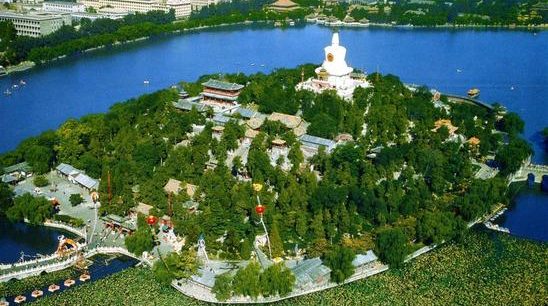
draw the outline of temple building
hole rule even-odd
[[[325,57],[322,66],[315,69],[316,74],[316,78],[311,78],[303,81],[296,86],[296,90],[309,90],[319,94],[325,90],[336,90],[339,96],[345,99],[351,99],[355,88],[360,87],[369,87],[370,85],[365,78],[365,74],[361,73],[354,73],[353,68],[348,66],[345,59],[346,55],[346,48],[339,44],[339,33],[334,33],[332,37],[332,44],[324,48]]]
[[[203,98],[202,103],[210,106],[214,108],[214,110],[227,110],[232,108],[236,109],[240,105],[236,102],[241,91],[244,86],[239,84],[226,82],[214,79],[210,79],[206,82],[202,83],[204,87],[201,94]]]

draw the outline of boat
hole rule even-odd
[[[146,86],[147,84],[148,86],[149,82],[148,80],[144,80],[143,82]]]
[[[461,73],[462,71],[462,69],[456,69],[457,73]]]
[[[18,304],[25,302],[27,298],[26,297],[22,295],[17,295],[19,296],[15,297],[14,302]]]
[[[60,286],[56,285],[57,284],[53,284],[48,287],[48,291],[53,293],[54,292],[60,289]]]
[[[252,63],[249,65],[254,66],[255,66],[255,63]]]
[[[64,285],[67,287],[69,287],[75,284],[75,281],[72,279],[68,279],[64,281]]]
[[[290,21],[289,24],[290,26],[294,26],[295,24],[295,22],[294,21]]]
[[[20,80],[19,84],[22,85],[26,85],[26,82],[24,80]]]
[[[513,91],[515,89],[514,86],[511,86],[510,89],[511,90]]]
[[[480,90],[476,88],[471,88],[473,89],[468,90],[467,95],[471,98],[477,98],[480,94]]]
[[[4,94],[6,95],[10,95],[13,93],[8,89],[4,91]]]
[[[84,282],[90,279],[91,278],[89,274],[85,273],[86,274],[82,274],[79,278],[80,281],[83,282]]]
[[[36,299],[37,298],[43,296],[43,291],[41,290],[34,290],[33,292],[32,290],[31,296]]]

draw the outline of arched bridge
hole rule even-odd
[[[548,165],[539,165],[528,163],[529,164],[524,164],[515,174],[512,178],[512,182],[524,181],[528,179],[529,174],[535,175],[534,176],[535,183],[541,183],[543,175],[548,175]]]

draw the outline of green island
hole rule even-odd
[[[547,294],[548,283],[545,276],[538,271],[546,271],[548,250],[545,244],[515,238],[502,234],[472,230],[458,242],[452,242],[414,260],[402,267],[347,285],[302,297],[280,302],[279,305],[332,305],[340,302],[346,305],[472,305],[540,305],[548,303]],[[36,302],[35,305],[96,305],[100,304],[121,305],[203,305],[207,304],[182,295],[172,288],[164,286],[155,280],[151,271],[144,268],[132,268],[104,279],[72,289]],[[103,288],[117,288],[118,294],[111,294]]]
[[[46,36],[34,38],[16,35],[15,29],[10,22],[0,22],[0,65],[7,67],[7,71],[30,68],[35,64],[39,64],[67,56],[155,36],[171,34],[189,30],[215,26],[259,22],[266,22],[281,26],[286,26],[296,23],[311,22],[333,26],[416,26],[439,27],[483,27],[487,26],[502,27],[545,28],[548,22],[548,4],[541,0],[528,0],[512,1],[504,0],[482,1],[477,0],[465,1],[402,1],[385,3],[381,2],[356,4],[317,0],[296,0],[290,10],[279,11],[271,8],[272,1],[266,0],[251,1],[235,0],[208,6],[193,12],[187,19],[175,20],[174,12],[151,11],[145,14],[138,13],[129,15],[120,20],[101,19],[94,21],[85,18],[71,26],[64,26],[57,31]]]
[[[64,250],[61,244],[56,254],[80,252],[84,258],[96,250],[112,249],[138,259],[152,268],[136,268],[43,300],[57,304],[58,298],[68,302],[73,294],[90,303],[94,297],[104,302],[111,298],[85,291],[99,285],[112,286],[125,281],[128,294],[117,295],[112,304],[140,303],[133,298],[161,300],[188,301],[186,295],[208,302],[271,302],[296,297],[283,303],[317,303],[326,299],[344,298],[357,303],[363,293],[374,299],[389,299],[391,290],[414,289],[427,292],[415,301],[434,299],[432,288],[414,283],[426,277],[445,290],[459,284],[468,295],[463,304],[493,297],[470,289],[482,287],[462,282],[465,273],[476,273],[478,282],[494,274],[488,290],[497,291],[497,285],[531,291],[531,296],[503,295],[507,301],[544,299],[542,280],[532,274],[522,287],[509,285],[519,272],[545,270],[545,260],[534,260],[543,268],[534,270],[525,258],[546,253],[545,245],[469,231],[469,227],[484,221],[511,200],[515,189],[508,187],[515,174],[533,152],[522,136],[524,121],[498,104],[488,105],[469,98],[446,95],[432,89],[404,84],[395,75],[366,74],[347,66],[338,33],[334,33],[321,67],[307,64],[291,69],[277,69],[269,74],[217,74],[201,76],[196,82],[186,82],[112,106],[108,113],[87,115],[79,119],[69,119],[57,129],[23,141],[16,149],[0,156],[4,173],[0,187],[0,206],[9,220],[39,224],[52,219],[87,229],[84,245]],[[366,278],[366,280],[322,293],[310,293]],[[455,303],[455,295],[443,293],[447,303]],[[454,278],[438,280],[440,271]],[[427,258],[443,264],[437,270]],[[463,264],[448,264],[449,258]],[[24,280],[17,288],[28,288]]]

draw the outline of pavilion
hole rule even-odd
[[[275,2],[268,6],[268,9],[279,12],[286,12],[294,10],[299,8],[298,4],[290,0],[279,0]]]

